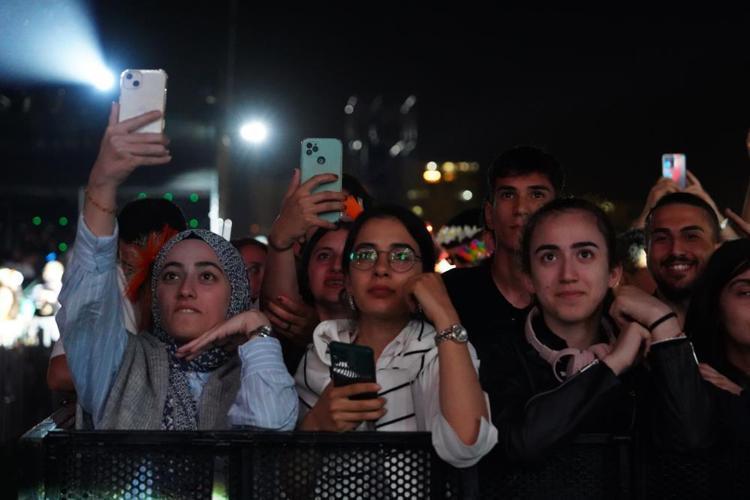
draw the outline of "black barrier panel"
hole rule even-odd
[[[49,425],[25,436],[26,465],[42,471],[39,477],[26,479],[23,495],[45,498],[213,498],[302,499],[347,499],[460,498],[460,473],[435,457],[428,433],[356,433],[346,434],[241,432],[70,432],[50,429]]]
[[[121,447],[102,446],[103,443],[80,444],[76,446],[69,446],[66,442],[47,446],[46,477],[46,495],[51,498],[80,498],[83,493],[92,498],[172,498],[199,499],[210,498],[214,492],[213,478],[215,457],[213,450],[191,447],[189,453],[181,446],[151,446],[147,453],[142,447],[129,446],[125,448]]]
[[[459,475],[457,471],[439,461],[433,452],[429,435],[422,433],[356,433],[344,435],[338,434],[295,433],[290,435],[266,434],[256,436],[251,445],[243,449],[243,464],[249,464],[253,470],[243,476],[244,490],[251,498],[326,499],[354,498],[371,499],[424,498],[451,498],[457,495]]]
[[[521,465],[510,463],[503,460],[497,448],[481,462],[479,467],[480,499],[547,499],[552,497],[556,500],[602,499],[615,500],[621,498],[630,498],[631,473],[630,452],[630,440],[626,438],[616,438],[606,435],[586,435],[535,463]]]
[[[698,455],[667,453],[626,438],[603,436],[583,436],[535,464],[520,465],[504,462],[496,449],[476,467],[461,472],[436,458],[428,433],[280,433],[247,431],[191,432],[60,431],[49,418],[23,437],[18,467],[25,498],[140,498],[373,499],[431,498],[604,499],[750,499],[750,449],[738,446],[721,446]]]
[[[671,453],[644,446],[637,450],[637,457],[639,477],[635,480],[641,489],[638,497],[649,500],[654,499],[750,499],[750,450],[734,443],[724,443],[713,449],[698,453],[682,454]]]

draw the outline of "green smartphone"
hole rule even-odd
[[[342,188],[342,160],[343,150],[341,141],[333,138],[308,138],[301,141],[301,183],[305,182],[315,175],[330,173],[338,176],[336,181],[322,184],[312,191],[314,193],[324,191],[333,191],[340,192]],[[320,218],[332,222],[338,221],[342,215],[340,211],[319,213]]]
[[[367,346],[331,341],[328,345],[331,359],[330,374],[334,387],[346,386],[357,383],[376,382],[374,358],[373,350]],[[377,393],[363,393],[351,396],[351,400],[372,399],[377,397]]]

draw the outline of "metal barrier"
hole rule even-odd
[[[49,418],[22,437],[18,462],[22,498],[243,498],[266,499],[363,499],[460,498],[579,499],[750,498],[749,449],[732,445],[697,456],[665,453],[630,439],[601,435],[581,437],[536,464],[519,465],[505,462],[496,448],[477,467],[461,471],[442,462],[433,451],[429,433],[277,433],[252,431],[192,432],[60,431]]]
[[[459,498],[461,473],[439,460],[433,451],[429,434],[425,433],[278,433],[246,431],[188,432],[63,431],[56,429],[52,420],[47,420],[27,433],[21,440],[21,481],[20,496],[28,498],[181,498],[335,499],[356,498]]]

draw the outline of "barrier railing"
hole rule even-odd
[[[598,435],[582,437],[535,464],[518,465],[505,462],[497,448],[476,467],[461,471],[442,462],[434,453],[428,433],[278,433],[237,430],[217,432],[185,432],[67,431],[58,429],[50,418],[26,433],[19,443],[20,496],[26,498],[181,498],[334,499],[480,498],[579,499],[750,498],[750,449],[732,445],[698,455],[675,454],[658,451],[632,439]]]

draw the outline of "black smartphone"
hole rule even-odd
[[[374,356],[373,350],[366,346],[332,341],[328,344],[331,358],[330,375],[335,388],[358,383],[376,383]],[[349,396],[352,400],[372,399],[377,397],[376,393],[372,392]]]

